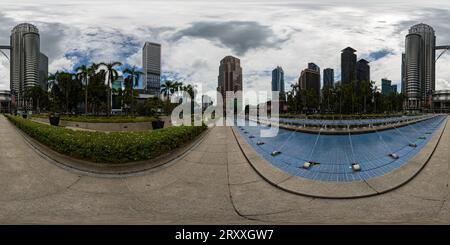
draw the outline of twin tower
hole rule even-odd
[[[405,108],[410,111],[415,111],[430,107],[430,99],[435,89],[435,76],[436,50],[450,48],[447,46],[436,46],[436,38],[434,29],[430,26],[422,23],[413,26],[409,29],[409,33],[406,37],[405,48],[405,52],[402,56],[402,92],[406,95]]]

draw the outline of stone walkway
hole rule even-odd
[[[450,179],[449,159],[450,155],[450,131],[446,129],[433,157],[424,170],[408,184],[396,190],[382,195],[359,199],[337,200],[310,198],[288,193],[272,186],[256,174],[244,157],[230,128],[226,127],[214,127],[201,143],[181,160],[134,176],[123,178],[101,178],[76,174],[58,167],[48,162],[32,150],[13,126],[4,117],[0,115],[0,224],[44,223],[49,224],[120,224],[124,223],[141,224],[241,224],[268,223],[272,224],[333,223],[450,223],[449,183]]]

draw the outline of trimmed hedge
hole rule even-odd
[[[119,116],[113,116],[109,117],[103,116],[81,116],[79,115],[75,116],[65,115],[61,115],[59,120],[70,121],[78,122],[99,123],[127,123],[146,122],[150,122],[155,120],[155,118],[146,116],[147,117],[141,117]],[[36,115],[32,115],[32,117],[41,118],[48,118],[48,115],[44,114],[38,114]]]
[[[115,132],[107,133],[99,132],[77,131],[60,127],[52,126],[35,122],[15,116],[8,115],[7,118],[19,128],[33,138],[45,145],[60,153],[68,155],[72,157],[95,162],[110,163],[120,163],[152,159],[170,151],[193,139],[204,131],[208,127],[204,126],[184,126],[167,128],[142,132]]]

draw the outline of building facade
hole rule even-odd
[[[160,92],[161,70],[161,45],[156,43],[146,42],[143,48],[143,56],[142,60],[143,68],[143,82],[144,92],[151,95],[158,96]]]
[[[432,109],[434,112],[449,113],[450,111],[450,90],[437,90],[439,91],[434,91],[432,97]]]
[[[326,87],[334,87],[334,70],[330,68],[327,68],[323,70],[323,86]]]
[[[232,99],[226,97],[226,92],[231,91],[235,92],[239,91],[243,92],[242,69],[240,63],[240,59],[232,56],[225,56],[220,62],[218,80],[218,85],[217,90],[221,93],[223,100],[223,105],[225,109],[228,103],[233,103],[236,105],[235,112],[242,110],[242,103],[243,101],[242,94],[236,98]]]
[[[23,100],[27,89],[37,85],[39,85],[39,70],[40,48],[40,40],[39,31],[36,26],[27,23],[23,23],[14,27],[11,32],[10,41],[11,45],[10,72],[10,90],[13,97]]]
[[[392,90],[392,81],[384,78],[384,79],[381,80],[381,93],[385,96],[387,96]]]
[[[421,89],[421,96],[423,101],[427,100],[425,96],[435,90],[435,56],[436,38],[434,30],[431,26],[422,23],[412,26],[409,30],[409,34],[419,34],[421,37],[421,46],[420,51],[421,55],[421,82],[422,80]]]
[[[401,93],[404,94],[405,94],[406,82],[406,54],[404,53],[402,53],[401,76]]]
[[[397,84],[393,84],[391,87],[391,91],[395,93],[398,93],[398,88]]]
[[[367,82],[370,81],[370,68],[369,63],[368,61],[364,59],[360,59],[357,63],[356,68],[356,79],[358,82],[367,81]]]
[[[300,86],[300,89],[303,90],[307,91],[308,94],[311,90],[314,94],[314,95],[317,99],[317,101],[320,101],[320,72],[310,69],[306,69],[302,71],[298,81]]]
[[[356,62],[357,58],[356,53],[355,55],[356,50],[350,47],[348,47],[341,51],[341,80],[342,84],[347,84],[353,82],[351,81],[356,81]]]
[[[48,58],[45,54],[41,53],[40,52],[39,67],[39,84],[44,91],[47,91],[48,89],[48,81],[47,83],[48,77]]]
[[[285,92],[284,79],[284,72],[282,68],[283,67],[278,66],[273,70],[272,71],[272,84],[271,82],[272,87],[272,91],[279,91],[283,93]]]
[[[404,61],[402,65],[404,69],[404,81],[402,81],[405,85],[403,90],[406,96],[405,106],[407,110],[419,110],[425,107],[431,107],[431,102],[430,98],[435,88],[435,66],[436,38],[434,30],[431,26],[421,23],[411,27],[405,41],[405,54]]]
[[[310,62],[312,63],[308,63],[308,69],[313,70],[319,72],[320,72],[320,67],[314,63]]]
[[[422,95],[421,91],[422,81],[422,64],[423,62],[421,48],[422,50],[422,37],[418,34],[409,34],[406,36],[405,49],[405,67],[406,71],[405,88],[405,93],[406,97],[405,106],[407,110],[419,110],[421,107]]]

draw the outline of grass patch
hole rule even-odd
[[[188,126],[172,127],[163,129],[140,132],[114,132],[110,133],[79,131],[39,123],[16,116],[7,115],[8,119],[24,132],[41,143],[60,153],[76,158],[95,162],[110,163],[120,163],[152,159],[181,146],[201,134],[208,127],[204,126]]]
[[[146,122],[150,122],[155,120],[155,118],[151,117],[142,117],[120,116],[109,116],[111,117],[103,116],[93,116],[73,115],[61,115],[59,120],[78,122],[99,123],[129,123]],[[41,118],[48,118],[48,114],[35,114],[37,115],[32,115],[32,117]]]

